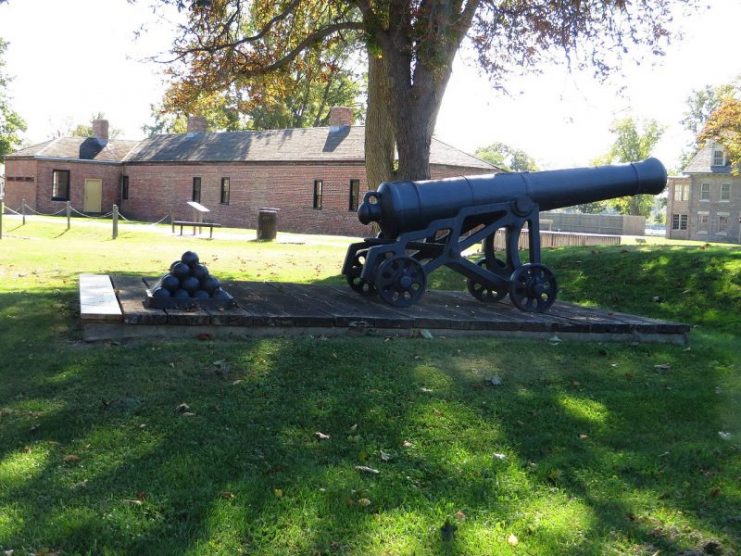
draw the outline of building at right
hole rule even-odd
[[[741,243],[741,175],[733,175],[731,166],[722,147],[716,143],[708,142],[694,157],[685,169],[683,176],[669,178],[668,183],[667,214],[667,237],[674,239],[687,239],[714,242]]]

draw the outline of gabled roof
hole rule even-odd
[[[235,161],[264,162],[364,162],[364,126],[339,126],[259,131],[222,132],[214,133],[191,133],[175,135],[160,135],[144,140],[126,157],[125,162],[231,162]],[[498,170],[494,166],[433,138],[431,149],[430,162],[436,164]]]
[[[687,174],[703,173],[722,174],[731,174],[731,168],[730,163],[723,166],[716,166],[712,165],[713,159],[713,155],[715,144],[709,140],[695,155],[683,171]]]
[[[62,137],[24,148],[9,155],[7,159],[32,157],[32,158],[70,160],[87,160],[103,162],[121,162],[132,148],[137,145],[139,141],[113,140],[103,143],[92,137]]]
[[[130,163],[231,162],[364,162],[364,126],[337,126],[275,130],[158,135],[141,141],[112,140],[103,146],[93,138],[71,137],[60,138],[22,149],[7,157],[14,158],[26,157],[52,159],[114,161]],[[499,171],[497,167],[433,138],[431,145],[430,162],[436,164]]]

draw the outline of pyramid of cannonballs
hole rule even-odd
[[[229,293],[222,289],[219,280],[210,274],[208,268],[200,263],[198,255],[191,251],[186,251],[179,260],[173,262],[168,273],[163,276],[151,289],[149,298],[150,306],[163,308],[186,305],[197,305],[202,301],[212,300],[226,303],[234,301]]]

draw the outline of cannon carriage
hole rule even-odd
[[[363,224],[377,223],[380,234],[349,245],[342,271],[352,289],[363,295],[377,295],[391,306],[404,307],[414,304],[424,295],[429,274],[441,266],[446,266],[465,276],[469,293],[482,302],[500,301],[509,295],[511,302],[523,312],[546,312],[556,300],[558,286],[554,273],[541,262],[539,211],[630,195],[660,193],[666,185],[667,175],[664,167],[656,158],[631,164],[529,173],[508,173],[412,182],[387,182],[365,195],[357,214]],[[520,234],[526,225],[529,231],[528,262],[521,262],[518,246]],[[483,258],[471,261],[463,254],[478,243],[483,243]],[[506,249],[500,254],[494,248],[495,235],[501,228],[504,232]]]

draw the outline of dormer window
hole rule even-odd
[[[713,151],[713,159],[712,166],[725,166],[725,158],[724,151],[720,148],[715,147]]]

